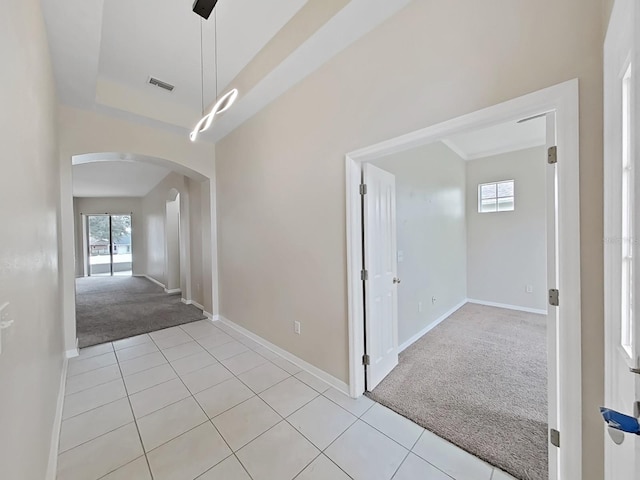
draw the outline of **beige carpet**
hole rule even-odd
[[[192,305],[187,305],[181,302],[181,295],[166,295],[163,289],[145,278],[120,276],[96,276],[76,279],[76,319],[78,343],[81,348],[125,338],[199,320],[205,318],[201,310]]]
[[[399,355],[399,365],[368,396],[482,459],[522,480],[548,480],[547,414],[546,316],[471,304],[467,304]]]

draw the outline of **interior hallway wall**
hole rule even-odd
[[[596,415],[603,398],[603,180],[602,137],[603,123],[602,0],[541,0],[534,2],[519,0],[451,0],[443,2],[417,0],[343,51],[216,144],[216,162],[219,246],[220,309],[224,316],[347,383],[348,379],[348,342],[345,201],[345,153],[578,77],[580,83],[581,295],[582,347],[583,414],[583,480],[603,479],[603,445],[602,420]],[[294,334],[293,320],[302,322],[302,335]]]
[[[401,280],[398,290],[398,333],[400,346],[406,342],[465,300],[467,293],[465,198],[465,161],[440,142],[392,155],[371,163],[395,175],[396,185],[396,223],[398,258],[398,276]]]
[[[0,255],[0,305],[9,302],[9,313],[15,324],[2,331],[0,362],[0,477],[7,479],[43,480],[46,476],[53,428],[63,363],[63,325],[61,314],[58,263],[58,226],[59,174],[56,123],[56,96],[40,3],[36,0],[3,0],[0,18],[0,57],[2,61],[2,75],[0,79],[0,141],[3,150],[2,169],[0,176],[0,223],[2,227]]]
[[[545,189],[547,164],[545,146],[527,149],[479,159],[467,162],[466,176],[467,190],[466,198],[468,279],[467,290],[470,299],[522,307],[547,312],[546,225],[546,200]],[[502,180],[515,180],[515,211],[478,213],[478,185]],[[532,294],[526,292],[527,284],[533,288]]]
[[[168,273],[166,269],[167,249],[167,224],[166,220],[167,208],[167,201],[170,197],[170,191],[174,189],[180,192],[180,213],[179,217],[182,249],[189,248],[190,259],[182,258],[185,267],[188,263],[191,268],[189,279],[180,272],[180,286],[184,300],[190,300],[202,306],[206,312],[211,313],[213,308],[212,295],[206,292],[212,288],[211,255],[204,246],[211,244],[211,235],[204,237],[211,226],[211,211],[207,206],[209,193],[202,188],[206,182],[199,182],[172,171],[142,199],[142,221],[145,243],[144,250],[146,254],[145,262],[146,268],[145,274],[169,288]],[[191,297],[188,299],[187,280],[191,289]]]
[[[109,214],[132,214],[132,220],[132,264],[133,275],[142,275],[146,272],[145,264],[146,256],[142,215],[142,202],[140,197],[74,197],[75,242],[76,268],[76,276],[84,276],[89,273],[85,271],[85,257],[86,253],[83,249],[84,242],[83,238],[84,234],[83,229],[82,215],[111,213]]]
[[[171,172],[142,199],[143,225],[145,236],[146,266],[146,275],[167,286],[166,258],[167,251],[166,236],[166,203],[169,198],[169,193],[172,188],[181,192],[185,190],[184,176]]]
[[[202,280],[204,276],[203,271],[203,261],[202,257],[203,247],[202,203],[201,183],[186,177],[186,183],[189,194],[190,203],[188,213],[189,217],[190,231],[189,239],[191,252],[190,267],[193,280],[191,287],[192,300],[202,305],[204,304],[203,287]]]
[[[182,289],[181,280],[180,236],[180,213],[181,205],[179,193],[175,199],[166,202],[165,218],[165,238],[166,242],[165,247],[166,263],[167,271],[165,277],[165,287],[169,290]]]

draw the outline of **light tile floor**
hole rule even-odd
[[[201,321],[84,349],[69,364],[58,464],[58,480],[334,480],[511,480],[509,476],[367,398],[351,399],[324,382],[224,324]]]

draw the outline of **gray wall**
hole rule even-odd
[[[466,260],[467,256],[465,214],[465,162],[441,142],[389,156],[372,163],[395,175],[396,184],[397,238],[397,250],[402,253],[402,261],[398,260],[398,275],[402,282],[398,290],[399,344],[405,342],[465,300],[467,283]]]
[[[3,154],[0,182],[0,303],[10,302],[10,312],[15,324],[2,332],[2,347],[0,357],[0,476],[4,479],[43,480],[46,473],[63,363],[63,324],[61,317],[58,264],[58,230],[59,170],[57,158],[56,97],[40,4],[37,0],[3,0],[0,18],[0,58],[2,62],[2,75],[0,79],[0,102],[3,112],[0,116],[0,142]]]
[[[467,162],[467,205],[468,297],[472,299],[529,308],[546,312],[547,299],[546,236],[546,196],[545,192],[546,152],[544,146],[475,160]],[[515,180],[515,210],[510,212],[478,213],[478,184],[511,179]],[[533,287],[533,293],[526,293],[526,284]]]

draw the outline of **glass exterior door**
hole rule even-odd
[[[88,258],[89,276],[131,276],[132,269],[131,215],[114,215],[105,214],[101,215],[87,215]]]

